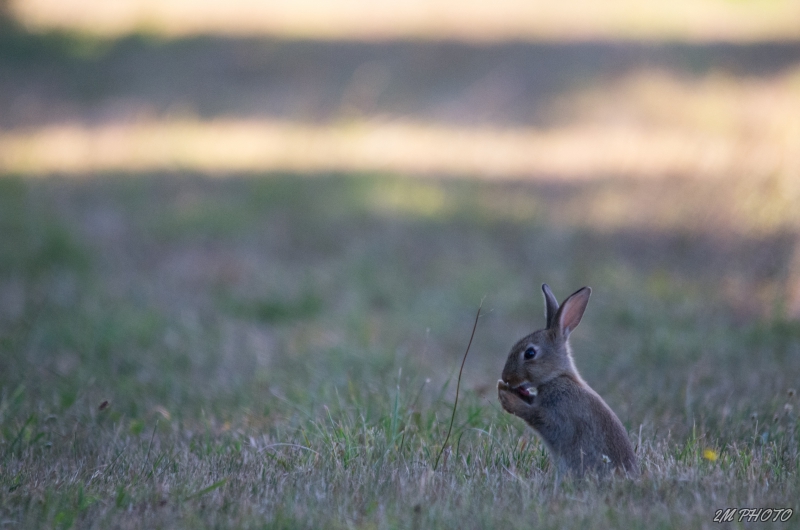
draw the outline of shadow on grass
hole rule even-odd
[[[384,291],[383,279],[367,279],[385,265],[410,281],[408,288],[423,289],[432,282],[448,282],[447,267],[476,260],[477,274],[492,274],[491,267],[518,272],[529,270],[546,279],[548,270],[556,271],[561,281],[577,282],[618,273],[694,286],[725,301],[736,281],[742,301],[753,305],[737,309],[754,316],[772,311],[764,300],[747,299],[746,295],[793,280],[798,233],[793,219],[786,219],[767,232],[736,203],[755,196],[742,197],[711,183],[671,180],[635,182],[610,178],[586,183],[530,182],[505,183],[344,175],[299,178],[291,175],[240,175],[222,180],[197,176],[161,174],[34,181],[8,178],[0,180],[3,242],[0,266],[5,275],[32,274],[61,266],[77,271],[100,266],[113,275],[117,266],[131,274],[138,268],[151,272],[164,265],[183,278],[197,277],[205,289],[241,280],[244,266],[256,266],[260,258],[276,265],[298,285],[317,265],[343,260],[355,268],[353,274]],[[322,301],[312,293],[292,288],[271,301],[239,303],[224,297],[217,300],[236,314],[266,321],[317,315]],[[616,208],[610,224],[604,216],[608,201]],[[680,204],[682,216],[665,216]],[[376,296],[378,306],[390,296]]]
[[[541,126],[553,119],[547,106],[551,97],[597,85],[642,70],[666,71],[685,79],[716,73],[742,77],[772,76],[800,62],[800,43],[703,44],[614,42],[536,43],[511,42],[481,45],[452,42],[418,41],[363,42],[204,37],[168,40],[142,35],[111,41],[65,33],[29,34],[10,24],[0,34],[0,78],[14,79],[14,83],[0,83],[5,94],[0,105],[0,127],[39,125],[63,118],[91,122],[147,115],[196,115],[205,120],[217,117],[290,119],[307,122],[322,122],[362,116],[401,116],[417,120],[451,124],[488,124],[498,126]]]

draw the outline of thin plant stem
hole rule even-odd
[[[477,312],[473,326],[471,335],[464,355],[462,361],[458,376],[457,383],[456,393],[452,415],[447,434],[434,464],[433,470],[436,471],[441,457],[446,447],[450,437],[455,418],[459,395],[460,386],[464,365],[472,343],[481,311],[483,300],[482,299]]]

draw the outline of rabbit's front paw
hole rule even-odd
[[[498,381],[498,396],[503,409],[512,414],[522,417],[527,415],[527,413],[533,405],[533,400],[536,395],[536,388],[529,385],[522,385],[513,388],[502,380]]]

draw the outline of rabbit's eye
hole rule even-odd
[[[536,348],[532,346],[528,346],[523,355],[523,356],[525,360],[529,360],[533,359],[536,355],[537,354],[537,350]]]

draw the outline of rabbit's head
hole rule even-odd
[[[546,328],[532,333],[517,342],[511,349],[502,373],[502,386],[515,391],[526,401],[531,402],[536,394],[535,388],[561,375],[569,375],[576,379],[580,379],[571,357],[568,342],[569,335],[579,323],[586,308],[591,292],[590,287],[584,287],[567,298],[560,306],[546,283],[542,287],[545,299]]]

